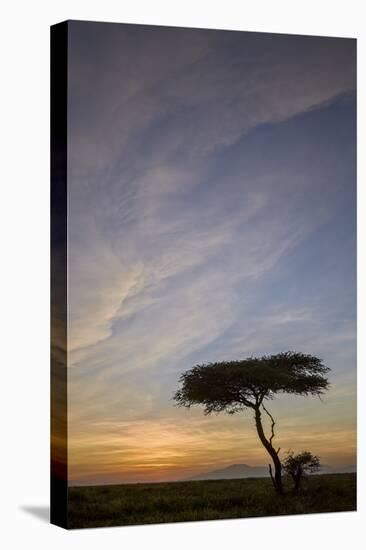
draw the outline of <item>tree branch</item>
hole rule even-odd
[[[260,393],[258,402],[259,406],[262,405],[263,400],[267,393],[267,390],[264,390]]]
[[[262,402],[262,405],[261,405],[263,409],[269,417],[271,420],[271,435],[269,439],[269,442],[272,447],[272,441],[275,436],[274,429],[274,427],[276,423],[273,417],[269,411],[266,408]],[[278,453],[280,449],[278,449],[277,453],[278,455]]]
[[[249,408],[255,408],[255,403],[254,403],[246,398],[242,393],[243,392],[239,392],[239,396],[238,401],[242,403],[245,406]]]

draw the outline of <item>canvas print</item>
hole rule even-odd
[[[68,21],[51,27],[51,345],[51,521],[64,528],[80,528],[350,511],[356,510],[356,43],[355,39],[94,22]]]

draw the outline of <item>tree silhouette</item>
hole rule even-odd
[[[264,404],[280,393],[293,394],[305,396],[312,395],[320,396],[330,385],[325,375],[330,369],[323,364],[320,358],[305,354],[290,351],[274,355],[259,357],[250,357],[243,360],[218,362],[198,365],[182,374],[180,378],[181,387],[174,395],[174,399],[179,406],[190,407],[194,405],[203,405],[205,414],[224,412],[231,414],[251,408],[254,412],[255,424],[260,441],[270,456],[274,467],[274,474],[269,463],[269,472],[275,489],[278,493],[283,494],[282,477],[282,467],[279,455],[280,448],[276,449],[273,445],[275,420]],[[262,413],[266,414],[270,420],[271,426],[271,432],[269,436],[265,434],[262,422]]]
[[[303,451],[295,456],[293,452],[289,452],[282,465],[284,470],[292,479],[294,483],[294,491],[296,495],[299,491],[302,478],[307,476],[308,474],[317,472],[320,468],[320,461],[318,456],[314,455],[308,451]]]

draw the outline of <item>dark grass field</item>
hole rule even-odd
[[[296,496],[292,494],[289,486],[285,495],[281,497],[274,494],[270,479],[247,479],[200,481],[165,483],[118,485],[83,487],[73,487],[69,489],[69,529],[78,528],[176,522],[298,514],[350,511],[356,510],[356,474],[314,475],[305,480],[301,493]]]

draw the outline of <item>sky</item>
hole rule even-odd
[[[175,408],[172,396],[179,386],[179,374],[197,364],[293,350],[320,356],[330,369],[331,388],[322,399],[280,396],[269,404],[277,422],[276,440],[283,452],[309,450],[319,455],[322,463],[337,467],[356,463],[356,307],[355,40],[344,39],[100,23],[69,22],[68,131],[68,467],[70,484],[122,483],[178,480],[235,463],[264,466],[269,461],[258,439],[251,413],[205,416],[200,408]]]

